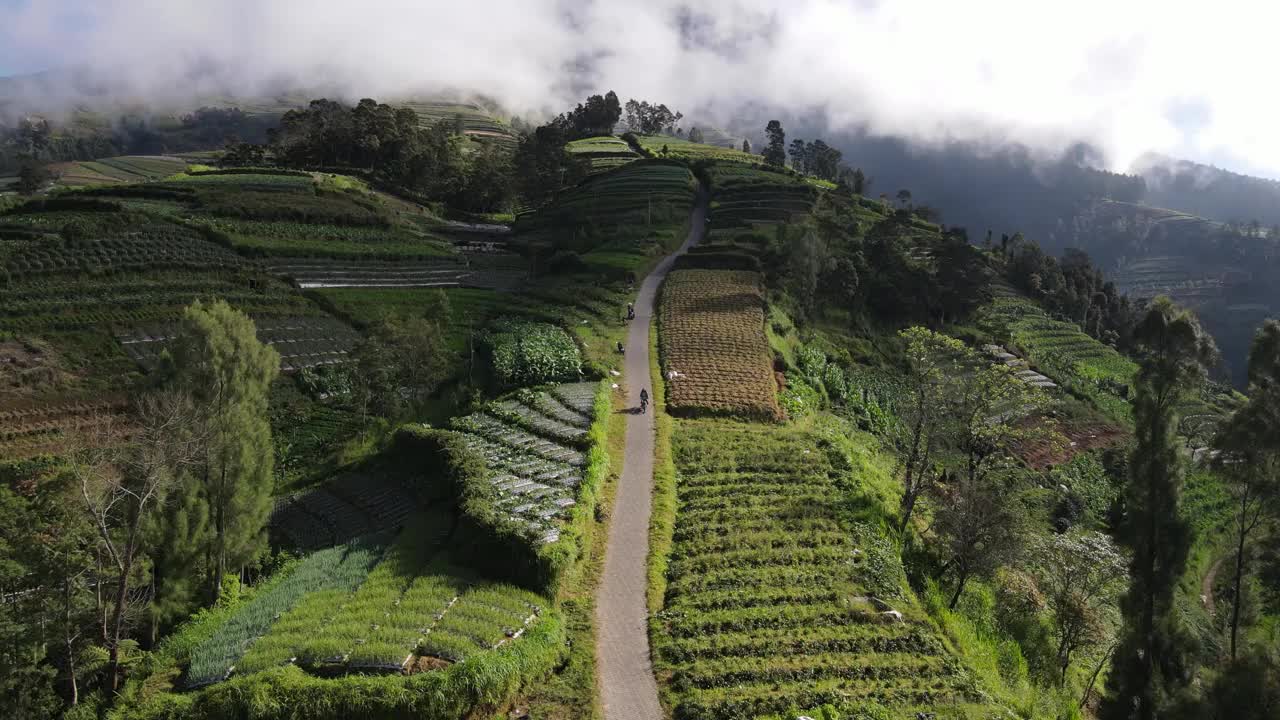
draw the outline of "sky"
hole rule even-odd
[[[832,128],[864,127],[876,134],[905,136],[923,144],[953,139],[998,143],[1011,140],[1052,151],[1082,139],[1101,147],[1111,168],[1123,170],[1143,152],[1156,151],[1253,174],[1280,177],[1280,134],[1274,130],[1280,99],[1268,83],[1280,4],[1253,0],[1124,0],[698,0],[488,0],[477,4],[438,0],[0,0],[0,75],[82,66],[106,72],[122,92],[160,97],[220,86],[247,94],[284,82],[337,85],[354,97],[457,90],[482,92],[521,112],[560,111],[589,91],[655,100],[727,126],[744,105],[798,114],[821,112]],[[218,68],[216,83],[193,68]]]

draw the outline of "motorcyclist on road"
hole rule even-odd
[[[649,399],[649,396],[647,390],[642,388],[640,392],[640,405],[642,414],[646,412]]]

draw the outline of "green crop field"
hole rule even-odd
[[[572,141],[566,147],[566,152],[575,160],[587,163],[589,175],[620,167],[640,157],[624,140],[611,136],[599,136]]]
[[[132,183],[162,179],[186,170],[188,162],[177,157],[161,156],[123,156],[92,161],[86,161],[58,164],[53,170],[59,185],[70,187],[109,184]]]
[[[924,613],[913,604],[895,548],[875,528],[849,518],[845,497],[856,486],[870,480],[853,475],[835,451],[804,431],[715,421],[679,421],[674,432],[677,509],[663,608],[652,620],[658,671],[675,716],[684,720],[734,720],[829,704],[846,711],[868,700],[893,708],[896,717],[981,703],[984,696],[949,651]],[[891,608],[901,613],[901,621],[883,614]],[[866,467],[862,471],[884,473],[884,468]]]
[[[395,672],[406,670],[415,658],[434,658],[438,669],[514,642],[549,612],[546,600],[534,593],[474,578],[451,567],[442,549],[451,527],[447,513],[430,513],[416,517],[390,546],[384,539],[363,539],[311,554],[282,580],[235,611],[191,651],[185,682],[188,688],[202,688],[233,676],[239,678],[291,664],[330,676],[336,673]]]
[[[638,135],[637,139],[641,147],[659,157],[675,158],[692,161],[708,159],[750,164],[760,164],[764,161],[760,156],[744,153],[739,149],[712,144],[691,142],[683,138],[665,135]]]
[[[563,191],[548,205],[534,212],[521,215],[515,225],[516,241],[536,247],[547,246],[576,253],[593,269],[616,276],[642,269],[682,242],[696,190],[696,182],[691,172],[682,165],[658,161],[637,160],[617,169],[595,175],[578,185]]]
[[[769,168],[765,166],[748,166],[737,163],[720,162],[708,169],[713,192],[712,213],[712,228],[716,230],[786,222],[803,215],[811,210],[818,195],[818,188],[806,179],[788,171]]]

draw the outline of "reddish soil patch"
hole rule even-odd
[[[1122,429],[1109,425],[1083,424],[1058,427],[1058,433],[1065,438],[1064,442],[1056,443],[1043,439],[1022,443],[1016,450],[1017,455],[1030,467],[1037,470],[1042,470],[1068,462],[1078,454],[1099,448],[1109,447],[1123,442],[1127,435]]]

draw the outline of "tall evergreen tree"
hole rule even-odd
[[[265,527],[272,505],[274,456],[268,417],[268,392],[279,371],[279,354],[258,340],[253,320],[220,299],[208,305],[197,301],[186,310],[173,344],[170,381],[181,391],[190,395],[202,410],[205,427],[204,451],[197,473],[208,508],[212,531],[207,551],[211,594],[216,598],[220,593],[224,574],[247,563],[265,547]]]
[[[1274,517],[1280,501],[1280,365],[1280,323],[1270,319],[1255,335],[1248,360],[1249,402],[1235,412],[1219,433],[1215,444],[1222,452],[1221,473],[1233,495],[1235,552],[1232,582],[1232,609],[1230,621],[1230,653],[1233,660],[1237,659],[1242,608],[1248,588],[1246,584],[1251,536],[1265,528]]]
[[[1216,358],[1216,348],[1192,314],[1175,306],[1167,297],[1158,297],[1134,330],[1134,345],[1140,361],[1133,403],[1135,438],[1130,464],[1130,477],[1126,495],[1128,513],[1120,534],[1133,552],[1130,569],[1131,585],[1121,605],[1125,621],[1108,684],[1110,693],[1101,711],[1103,718],[1153,720],[1174,704],[1176,691],[1188,683],[1188,638],[1179,626],[1174,611],[1174,592],[1184,569],[1191,538],[1189,525],[1180,512],[1180,495],[1185,467],[1176,435],[1178,404],[1199,386],[1205,376],[1205,367]]]
[[[762,154],[765,163],[779,167],[785,166],[786,159],[785,133],[780,122],[776,120],[770,120],[766,126],[767,144]]]

